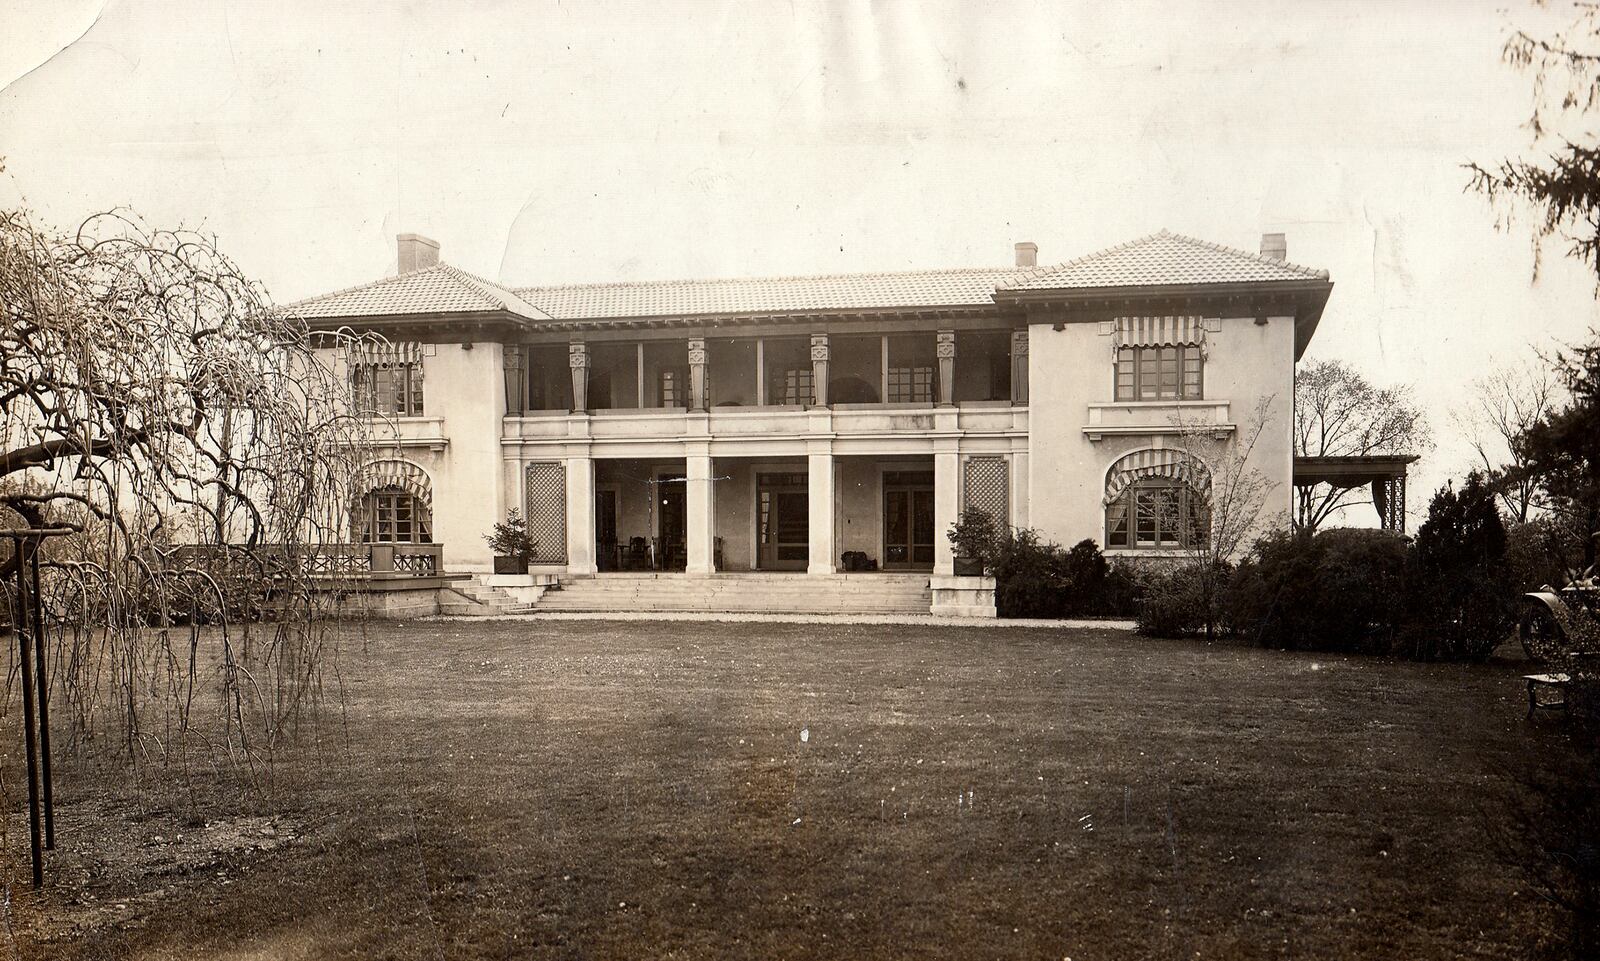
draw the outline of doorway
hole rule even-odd
[[[757,516],[758,568],[762,570],[806,570],[810,561],[808,475],[804,472],[791,473],[763,473],[757,475]]]
[[[935,538],[933,473],[923,471],[893,471],[883,474],[883,565],[886,570],[912,570],[931,569],[934,562]]]
[[[682,570],[686,568],[686,491],[685,474],[681,472],[660,472],[655,477],[655,488],[658,511],[657,550],[658,565],[661,570]]]
[[[596,488],[595,496],[596,561],[599,570],[608,571],[618,569],[620,551],[618,543],[617,514],[617,490],[613,488]]]

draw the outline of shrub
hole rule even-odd
[[[1136,628],[1139,633],[1157,637],[1177,637],[1203,632],[1205,625],[1207,571],[1196,565],[1189,565],[1152,576],[1137,606]]]
[[[996,605],[999,616],[1049,618],[1129,614],[1132,610],[1132,598],[1138,589],[1135,580],[1124,570],[1110,566],[1096,542],[1088,538],[1068,549],[1043,540],[1036,530],[1016,529],[993,539],[982,556],[996,581]]]
[[[1224,604],[1227,622],[1241,635],[1263,646],[1300,650],[1321,650],[1351,653],[1387,653],[1404,614],[1407,544],[1401,536],[1388,531],[1332,528],[1310,537],[1282,532],[1259,539],[1228,585]]]
[[[537,544],[528,533],[526,523],[517,508],[511,508],[507,513],[506,521],[494,524],[490,534],[483,535],[485,542],[495,554],[516,557],[521,565],[525,566],[537,556]]]
[[[1458,494],[1449,483],[1434,494],[1427,519],[1418,531],[1410,563],[1409,618],[1398,653],[1418,659],[1482,659],[1504,640],[1512,624],[1513,598],[1504,563],[1507,538],[1494,496],[1479,473],[1470,474]]]
[[[998,546],[1004,537],[989,513],[978,510],[968,510],[963,512],[946,534],[956,556],[979,558],[989,561],[994,557]]]

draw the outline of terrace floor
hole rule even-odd
[[[339,659],[345,706],[323,749],[279,770],[274,804],[215,811],[121,801],[123,777],[69,769],[58,775],[60,849],[44,895],[29,893],[16,790],[9,786],[4,871],[13,895],[6,930],[24,958],[889,958],[1364,958],[1503,957],[1522,951],[1549,924],[1519,874],[1491,856],[1483,828],[1510,791],[1510,766],[1559,736],[1559,721],[1528,726],[1514,666],[1424,665],[1144,639],[1121,631],[980,629],[926,625],[505,620],[380,624]]]

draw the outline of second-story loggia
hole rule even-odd
[[[506,345],[504,356],[507,413],[512,415],[657,409],[804,408],[917,407],[1026,404],[1026,331],[995,327],[911,331],[866,331],[758,334],[530,342]]]

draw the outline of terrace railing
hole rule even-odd
[[[174,568],[221,566],[233,574],[253,574],[273,579],[295,570],[321,578],[391,578],[435,575],[442,569],[442,544],[346,544],[300,545],[266,544],[250,546],[228,545],[181,545],[163,555],[165,564]]]

